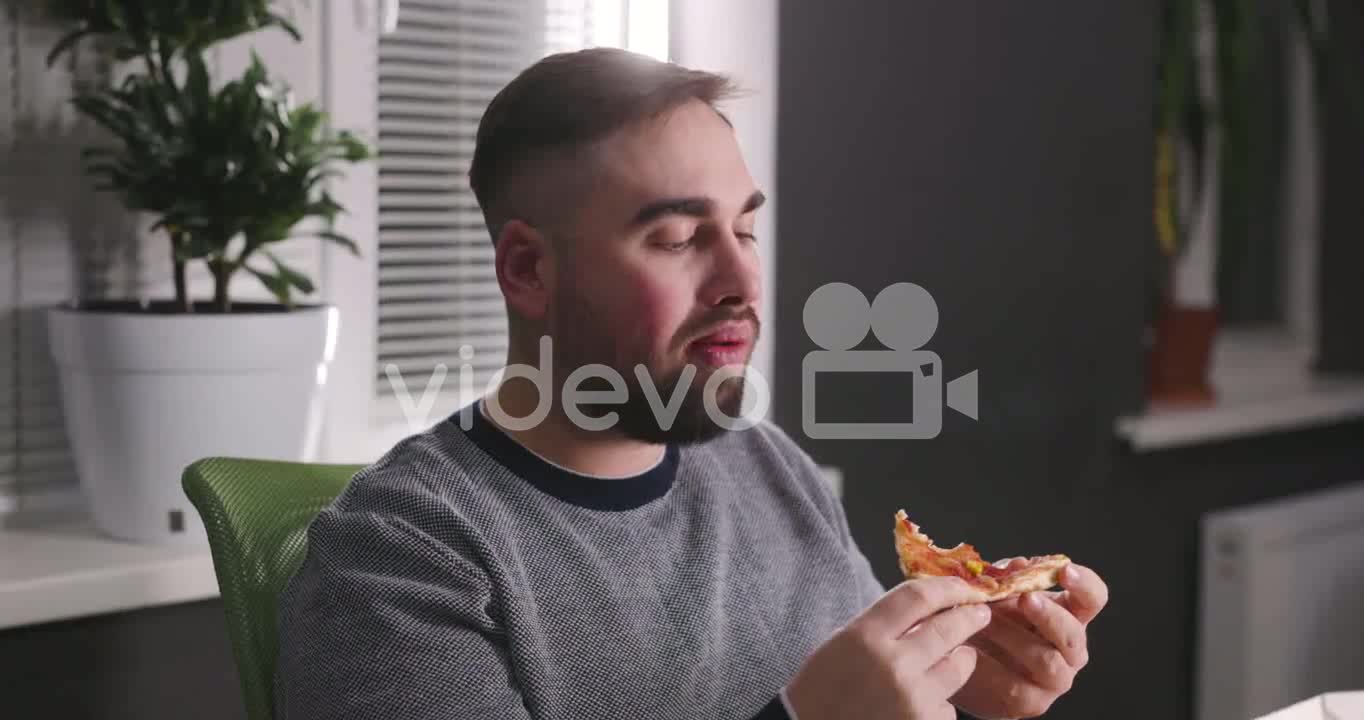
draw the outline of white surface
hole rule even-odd
[[[1127,418],[1119,421],[1119,432],[1129,440],[1136,451],[1146,451],[1198,444],[1269,433],[1295,430],[1364,417],[1364,379],[1329,379],[1310,381],[1304,378],[1296,387],[1279,388],[1258,398],[1220,402],[1214,407],[1196,410],[1154,412],[1135,418]]]
[[[1139,452],[1198,444],[1282,431],[1290,431],[1364,417],[1364,376],[1314,376],[1309,370],[1311,359],[1310,347],[1283,333],[1222,333],[1215,351],[1212,374],[1217,404],[1203,409],[1151,411],[1139,416],[1120,418],[1116,430]]]
[[[1359,609],[1364,590],[1364,481],[1347,487],[1208,514],[1202,524],[1197,654],[1196,701],[1197,720],[1241,720],[1258,716],[1319,693],[1364,687],[1364,616]]]
[[[218,588],[208,548],[141,545],[112,540],[100,535],[87,520],[73,519],[29,529],[13,528],[0,529],[0,629],[217,597]]]
[[[1308,699],[1282,710],[1263,716],[1256,720],[1357,720],[1364,719],[1364,691],[1329,693]]]
[[[212,455],[314,461],[320,429],[327,364],[334,353],[338,317],[335,308],[323,306],[286,313],[185,316],[84,312],[60,308],[48,313],[52,352],[60,374],[64,416],[81,487],[90,502],[96,526],[111,536],[143,542],[207,545],[201,520],[181,488],[181,473],[190,462]]]
[[[1364,690],[1346,693],[1329,693],[1322,697],[1323,717],[1327,720],[1357,720],[1364,717]]]

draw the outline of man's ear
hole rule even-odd
[[[503,224],[497,239],[495,249],[495,268],[500,287],[509,305],[522,316],[531,320],[541,320],[548,307],[553,288],[555,258],[548,237],[524,221],[512,219]]]

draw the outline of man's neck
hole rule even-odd
[[[646,471],[658,464],[665,450],[664,446],[626,438],[616,431],[589,431],[575,425],[564,413],[558,402],[552,402],[544,420],[526,429],[510,429],[498,421],[498,414],[489,406],[487,417],[504,432],[530,451],[551,462],[574,472],[601,477],[629,477]],[[490,405],[495,402],[505,415],[515,419],[527,418],[536,410],[539,398],[535,387],[525,381],[499,385],[485,401]]]

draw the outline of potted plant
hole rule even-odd
[[[114,193],[128,210],[149,217],[172,259],[174,298],[78,300],[49,311],[50,351],[58,368],[68,433],[78,474],[98,529],[114,537],[142,542],[204,543],[204,531],[180,490],[179,474],[193,459],[218,454],[287,459],[311,459],[319,439],[323,386],[337,336],[336,308],[296,301],[315,290],[310,278],[283,262],[273,250],[308,222],[322,225],[306,233],[356,251],[355,243],[330,229],[341,208],[325,189],[340,164],[366,159],[369,148],[349,133],[330,131],[323,113],[311,104],[294,104],[286,87],[273,81],[257,56],[243,74],[215,88],[204,54],[215,43],[272,26],[299,38],[291,23],[269,11],[269,0],[233,0],[204,5],[183,0],[54,0],[47,6],[53,17],[71,28],[48,57],[52,61],[87,36],[125,63],[122,81],[75,92],[74,106],[109,134],[111,144],[83,151],[86,172],[102,190]],[[233,302],[232,282],[248,275],[268,288],[274,302]],[[213,283],[211,297],[195,298],[188,271],[199,263]]]
[[[1275,19],[1260,2],[1208,0],[1167,0],[1163,3],[1155,114],[1155,231],[1161,258],[1147,367],[1148,403],[1157,408],[1200,407],[1216,400],[1209,373],[1220,317],[1217,295],[1219,268],[1244,245],[1248,209],[1260,178],[1253,177],[1252,154],[1261,151],[1251,130],[1259,120],[1255,101],[1265,82],[1259,77],[1264,59],[1264,43]],[[1292,18],[1310,51],[1317,102],[1321,104],[1328,65],[1327,31],[1312,0],[1293,0],[1281,10]]]

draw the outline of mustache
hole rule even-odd
[[[760,334],[762,325],[755,309],[751,306],[741,309],[719,309],[707,314],[685,328],[678,334],[684,343],[696,338],[709,334],[722,325],[740,321],[749,323],[752,329],[755,343]]]

